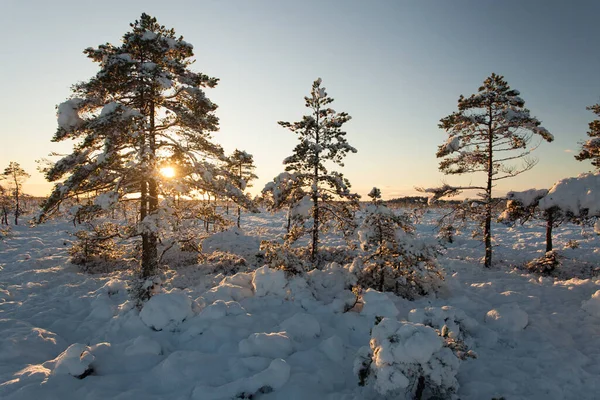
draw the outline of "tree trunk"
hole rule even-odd
[[[489,117],[488,144],[488,158],[487,177],[486,196],[485,213],[484,232],[485,254],[484,266],[490,269],[492,262],[492,254],[491,231],[492,201],[492,189],[493,167],[493,141],[492,112],[490,106],[489,111]]]
[[[15,217],[14,222],[15,220],[15,225],[18,225],[18,218],[20,214],[20,204],[19,187],[16,176],[16,174],[14,178],[15,180],[15,204],[16,202],[15,211]]]
[[[554,215],[552,211],[549,211],[547,216],[546,233],[546,252],[549,252],[553,250],[552,235],[552,231],[554,220]]]
[[[314,264],[316,260],[318,251],[319,231],[319,216],[318,193],[319,171],[318,167],[319,165],[319,153],[316,149],[313,180],[313,189],[312,193],[313,209],[313,222],[314,220],[312,235],[311,260]],[[316,110],[315,141],[316,147],[318,148],[320,140],[319,133],[319,106]]]

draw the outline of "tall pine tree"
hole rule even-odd
[[[329,170],[328,163],[343,167],[343,160],[348,152],[357,153],[356,149],[348,144],[342,126],[352,118],[346,112],[339,113],[328,106],[335,100],[328,96],[320,78],[314,82],[309,96],[305,97],[305,106],[310,110],[310,114],[303,116],[302,120],[297,122],[278,122],[281,126],[290,130],[298,135],[299,142],[295,148],[293,154],[284,160],[285,170],[295,174],[295,179],[300,187],[304,188],[310,202],[313,225],[307,229],[303,228],[299,234],[311,232],[311,259],[314,263],[317,257],[320,231],[327,230],[332,223],[347,233],[354,228],[354,211],[358,206],[359,195],[350,192],[350,183],[341,173]]]
[[[589,123],[589,129],[587,133],[590,139],[581,144],[581,151],[575,157],[578,161],[591,160],[592,165],[598,170],[600,170],[600,119],[596,119]],[[586,108],[596,114],[596,116],[600,117],[600,104],[596,104]]]
[[[211,142],[210,133],[218,129],[218,119],[214,113],[218,107],[206,97],[204,89],[216,87],[218,79],[190,70],[193,54],[193,46],[146,14],[142,14],[141,18],[130,25],[132,29],[123,36],[121,45],[106,44],[83,51],[91,60],[99,64],[99,72],[88,81],[74,85],[72,98],[58,106],[58,128],[52,141],[75,140],[73,153],[63,158],[46,170],[46,180],[57,182],[51,195],[44,203],[38,220],[43,221],[66,199],[83,194],[99,195],[94,202],[105,209],[124,199],[139,198],[140,222],[137,231],[142,239],[141,273],[143,278],[155,274],[157,265],[157,241],[161,225],[168,220],[168,210],[160,202],[162,184],[171,179],[178,179],[180,191],[191,193],[195,191],[211,192],[247,204],[247,199],[237,187],[229,172],[217,166],[217,162],[223,162],[226,158],[221,147]],[[159,172],[170,159],[177,159],[180,172],[174,177],[167,178]]]
[[[466,189],[479,190],[479,202],[483,207],[481,218],[485,248],[484,265],[490,268],[492,260],[492,246],[491,221],[494,202],[492,196],[493,188],[498,181],[516,176],[534,167],[538,161],[530,156],[531,151],[538,146],[539,142],[531,146],[533,136],[539,136],[541,140],[552,141],[553,137],[541,124],[539,120],[531,115],[518,91],[510,88],[504,77],[493,73],[490,77],[486,78],[478,92],[468,97],[460,96],[458,100],[458,111],[440,120],[439,127],[447,132],[449,136],[445,144],[439,146],[436,156],[442,159],[438,168],[445,174],[456,175],[475,173],[484,173],[484,184],[480,186],[454,187],[449,185],[427,190],[434,193],[434,198],[455,195]]]

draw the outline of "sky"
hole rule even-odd
[[[555,137],[553,144],[542,143],[534,154],[540,161],[535,168],[515,178],[500,181],[493,194],[500,195],[509,190],[550,187],[557,180],[592,170],[591,164],[573,159],[594,115],[585,107],[600,102],[600,53],[597,48],[600,26],[596,21],[600,11],[600,1],[509,0],[341,1],[247,0],[215,1],[59,1],[0,0],[0,87],[2,91],[0,98],[0,169],[15,161],[31,174],[24,191],[36,195],[48,194],[52,186],[36,170],[36,161],[52,152],[69,154],[70,144],[50,142],[57,127],[55,106],[69,98],[71,85],[93,77],[99,67],[83,55],[83,49],[109,42],[117,45],[131,23],[145,11],[193,45],[196,60],[191,69],[220,78],[220,84],[206,93],[219,106],[220,130],[213,137],[229,153],[238,148],[254,155],[259,179],[253,184],[255,193],[284,169],[281,161],[291,154],[297,140],[294,134],[278,125],[277,121],[297,121],[307,112],[303,98],[316,78],[321,77],[329,95],[335,99],[332,108],[349,113],[353,119],[345,125],[348,142],[359,150],[346,158],[342,171],[359,194],[366,195],[374,185],[382,189],[384,199],[415,194],[414,186],[429,187],[442,184],[480,184],[483,178],[476,175],[446,176],[438,171],[437,147],[446,141],[447,134],[437,126],[440,119],[456,110],[459,94],[472,95],[492,71],[505,77],[511,87],[518,90],[531,111]]]

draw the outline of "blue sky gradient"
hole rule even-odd
[[[348,156],[344,172],[358,192],[364,195],[374,186],[381,187],[385,198],[414,194],[413,186],[435,186],[444,181],[453,184],[478,183],[480,176],[446,177],[438,171],[435,152],[447,135],[437,127],[438,120],[456,109],[458,95],[475,93],[483,80],[493,72],[504,75],[510,86],[519,90],[528,107],[556,137],[555,143],[541,145],[535,154],[540,162],[534,169],[514,179],[503,180],[498,186],[496,194],[535,187],[550,187],[556,180],[593,169],[591,164],[573,159],[594,115],[584,108],[600,101],[600,53],[598,49],[600,1],[466,1],[240,1],[56,1],[52,2],[3,0],[0,16],[0,70],[2,138],[0,168],[15,160],[33,175],[25,189],[39,195],[51,188],[35,170],[35,161],[53,151],[68,153],[70,145],[49,142],[56,128],[55,106],[70,96],[70,85],[93,76],[99,68],[81,53],[84,48],[108,42],[117,44],[132,22],[146,11],[194,45],[197,60],[192,69],[221,78],[221,83],[207,95],[218,104],[221,129],[214,137],[229,153],[237,147],[254,155],[260,180],[254,184],[257,191],[283,169],[282,160],[291,154],[297,137],[277,125],[277,120],[296,121],[305,113],[303,97],[308,94],[312,81],[321,76],[336,110],[348,112],[353,118],[347,125],[348,140],[359,152]]]

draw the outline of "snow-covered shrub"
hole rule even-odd
[[[368,206],[365,218],[358,230],[361,247],[365,252],[362,269],[358,274],[358,284],[363,287],[372,288],[381,291],[391,291],[404,298],[413,299],[437,291],[443,280],[443,274],[436,261],[437,249],[429,243],[414,236],[414,227],[406,216],[396,214],[382,203],[380,190],[374,187],[369,195],[372,199],[372,203]]]
[[[52,374],[57,375],[70,375],[79,379],[83,379],[93,372],[93,368],[91,365],[95,358],[90,347],[79,343],[74,343],[51,362],[55,365],[52,370]]]
[[[541,274],[548,275],[554,272],[556,268],[560,265],[560,260],[562,257],[554,250],[546,252],[543,257],[536,258],[529,262],[525,265],[526,269],[532,272]]]
[[[215,273],[221,273],[224,275],[233,275],[241,271],[246,269],[248,264],[245,258],[238,255],[227,252],[216,251],[206,256],[202,261]]]
[[[438,237],[442,242],[444,242],[452,244],[454,241],[454,237],[456,233],[456,229],[453,225],[449,224],[449,225],[440,226],[439,228]]]
[[[135,301],[137,307],[140,309],[142,308],[144,302],[148,301],[153,295],[160,293],[162,284],[162,280],[159,276],[155,276],[146,279],[142,278],[135,279],[131,284],[129,288],[129,294],[133,301]]]
[[[398,321],[391,318],[384,318],[372,329],[370,346],[365,346],[360,349],[354,363],[354,372],[359,376],[359,384],[371,386],[375,391],[390,398],[409,399],[438,398],[450,398],[457,390],[459,386],[456,377],[459,367],[460,361],[449,348],[445,347],[443,341],[433,328],[419,324]]]
[[[473,345],[473,341],[470,335],[471,331],[475,330],[478,325],[476,321],[466,315],[462,310],[449,306],[444,306],[440,307],[427,307],[423,309],[412,309],[407,318],[410,322],[423,324],[432,327],[442,339],[444,342],[444,346],[452,350],[457,357],[463,360],[468,357],[473,358],[477,357],[475,351],[468,349]]]
[[[104,222],[97,225],[89,224],[91,230],[81,230],[75,233],[76,239],[69,251],[71,263],[78,265],[86,272],[107,272],[114,267],[115,262],[121,262],[125,252],[122,246],[118,243],[116,239],[122,237],[119,225],[109,222]]]
[[[296,275],[305,273],[306,270],[310,268],[310,263],[308,263],[307,258],[302,256],[302,249],[293,248],[288,245],[272,241],[261,241],[260,250],[264,252],[264,257],[269,267],[285,271],[289,275]]]
[[[576,240],[572,239],[569,239],[569,240],[565,245],[566,248],[573,249],[577,249],[580,247],[580,243]]]

